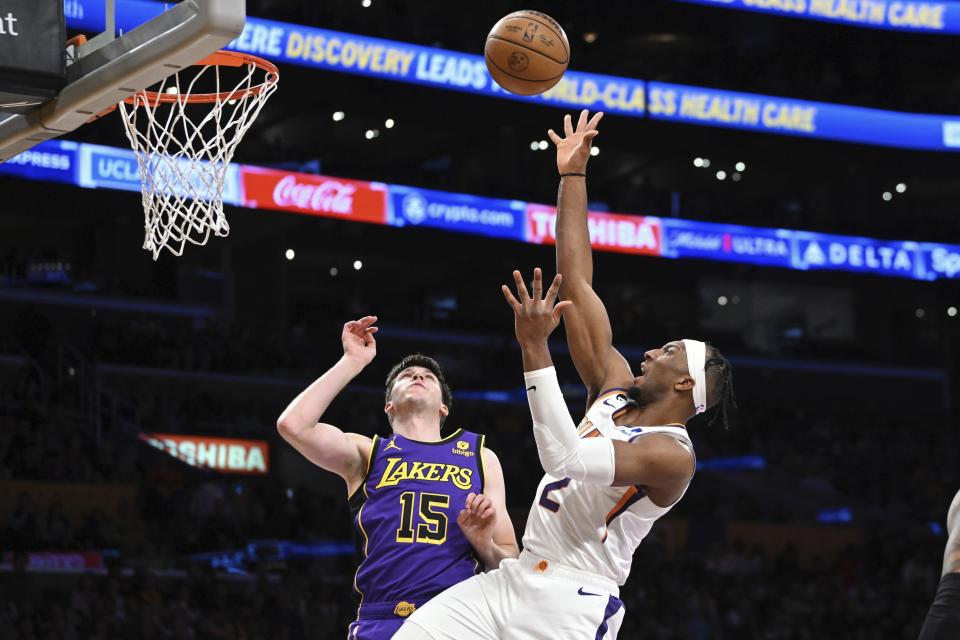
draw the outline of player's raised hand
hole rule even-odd
[[[507,285],[502,285],[502,293],[515,313],[515,329],[518,341],[521,345],[544,342],[559,323],[564,309],[573,304],[572,300],[556,303],[562,276],[558,273],[544,295],[543,290],[541,268],[534,268],[533,293],[529,294],[520,272],[515,270],[513,274],[517,290],[517,297],[513,294]]]
[[[598,134],[597,126],[604,113],[598,112],[588,119],[588,110],[583,110],[580,115],[575,129],[572,124],[572,117],[568,114],[564,116],[564,137],[559,136],[553,129],[548,130],[548,136],[556,146],[557,152],[557,165],[559,173],[584,173],[590,156],[591,142]]]
[[[375,325],[377,316],[366,316],[358,320],[350,321],[344,324],[341,338],[345,357],[354,359],[363,366],[368,365],[374,358],[376,354],[376,342],[374,336],[378,329]]]
[[[464,534],[475,549],[479,551],[492,543],[493,528],[496,523],[496,510],[491,500],[486,496],[482,494],[469,493],[466,500],[465,508],[460,511],[457,522]]]

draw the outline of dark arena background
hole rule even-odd
[[[281,69],[280,87],[238,147],[224,195],[231,234],[156,260],[144,252],[140,176],[118,115],[110,115],[0,165],[0,636],[11,640],[344,638],[357,610],[353,582],[357,559],[343,480],[312,465],[277,435],[277,418],[292,398],[339,359],[342,323],[369,314],[378,316],[377,357],[338,397],[323,420],[362,435],[391,432],[382,407],[386,373],[405,354],[421,352],[439,360],[455,395],[446,427],[482,431],[502,461],[509,509],[519,538],[541,476],[511,314],[499,289],[514,270],[555,272],[552,223],[559,179],[547,129],[561,130],[564,113],[605,111],[588,174],[596,289],[608,307],[618,346],[633,364],[650,348],[681,337],[707,338],[733,362],[739,407],[726,428],[696,418],[689,426],[699,465],[688,493],[639,546],[622,597],[627,611],[620,638],[659,640],[916,639],[940,578],[948,506],[960,486],[960,369],[960,18],[957,3],[831,2],[504,2],[247,0],[247,27],[234,48],[266,57]],[[570,72],[544,96],[516,100],[493,86],[482,61],[484,37],[500,16],[532,8],[556,17],[571,40]],[[579,421],[586,397],[558,329],[551,344],[572,414]],[[68,36],[86,29],[98,1],[66,1]],[[156,2],[118,0],[118,22],[126,9]]]

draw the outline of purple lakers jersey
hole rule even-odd
[[[462,430],[458,430],[437,442],[414,441],[397,434],[384,438],[374,436],[365,480],[350,499],[361,562],[353,584],[360,597],[360,619],[364,619],[364,612],[376,609],[403,617],[443,590],[480,572],[482,567],[471,545],[455,522],[470,492],[482,494],[484,484],[482,460],[483,436]]]

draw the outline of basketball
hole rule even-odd
[[[509,14],[497,22],[488,34],[485,45],[485,61],[490,74],[500,86],[511,93],[528,96],[541,94],[557,84],[569,65],[569,42],[560,24],[546,14],[528,9]]]

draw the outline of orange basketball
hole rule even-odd
[[[558,83],[569,64],[569,42],[562,28],[554,19],[543,13],[529,10],[510,13],[495,24],[487,37],[485,48],[485,61],[490,74],[501,87],[512,93],[522,95],[535,95],[545,92]]]

